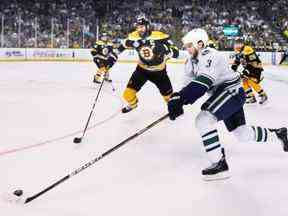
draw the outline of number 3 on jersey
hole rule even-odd
[[[211,65],[212,61],[213,60],[209,59],[208,58],[206,67],[209,68]]]
[[[145,47],[145,46],[141,48],[139,54],[140,52],[141,57],[146,60],[151,60],[153,57],[153,50],[149,47]]]

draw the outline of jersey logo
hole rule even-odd
[[[104,47],[106,48],[103,48],[102,52],[104,56],[108,55],[109,50],[107,49],[109,48]]]
[[[211,66],[212,61],[213,60],[209,59],[208,58],[207,63],[205,66],[208,68]]]
[[[142,58],[146,60],[152,60],[153,56],[153,52],[152,48],[145,46],[144,46],[140,48],[139,53]]]

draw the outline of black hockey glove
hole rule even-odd
[[[232,64],[231,69],[236,72],[238,67],[238,65],[236,64]]]
[[[177,92],[176,92],[172,94],[168,102],[168,108],[169,116],[170,120],[174,120],[181,115],[184,114],[183,105],[184,105],[184,101],[180,94]]]
[[[97,57],[94,57],[93,60],[95,64],[96,64],[98,68],[104,67],[108,66],[104,63],[106,62],[101,59]]]
[[[97,51],[93,49],[91,52],[91,55],[94,56],[97,54]]]
[[[100,59],[96,57],[93,57],[93,60],[96,65],[98,65],[100,63]]]
[[[162,45],[156,45],[153,49],[153,53],[157,55],[165,55],[167,52],[164,46]]]
[[[118,58],[118,56],[114,55],[110,55],[107,60],[107,66],[108,68],[112,68],[112,67],[116,62]]]
[[[243,78],[248,78],[249,76],[249,71],[245,69],[241,70],[243,71],[239,71],[240,77]]]

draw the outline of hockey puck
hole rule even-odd
[[[18,190],[20,189],[16,190],[12,193],[15,195],[19,197],[23,195],[23,190]]]
[[[73,141],[75,143],[80,143],[82,139],[83,138],[75,137]]]

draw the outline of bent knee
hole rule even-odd
[[[254,130],[246,125],[243,125],[236,128],[236,129],[232,131],[232,132],[237,139],[238,141],[242,142],[253,141],[253,138],[254,134],[252,130]]]
[[[203,131],[207,129],[206,128],[213,125],[217,123],[217,118],[209,112],[207,111],[201,111],[196,117],[195,121],[195,125],[196,127],[199,131]]]

